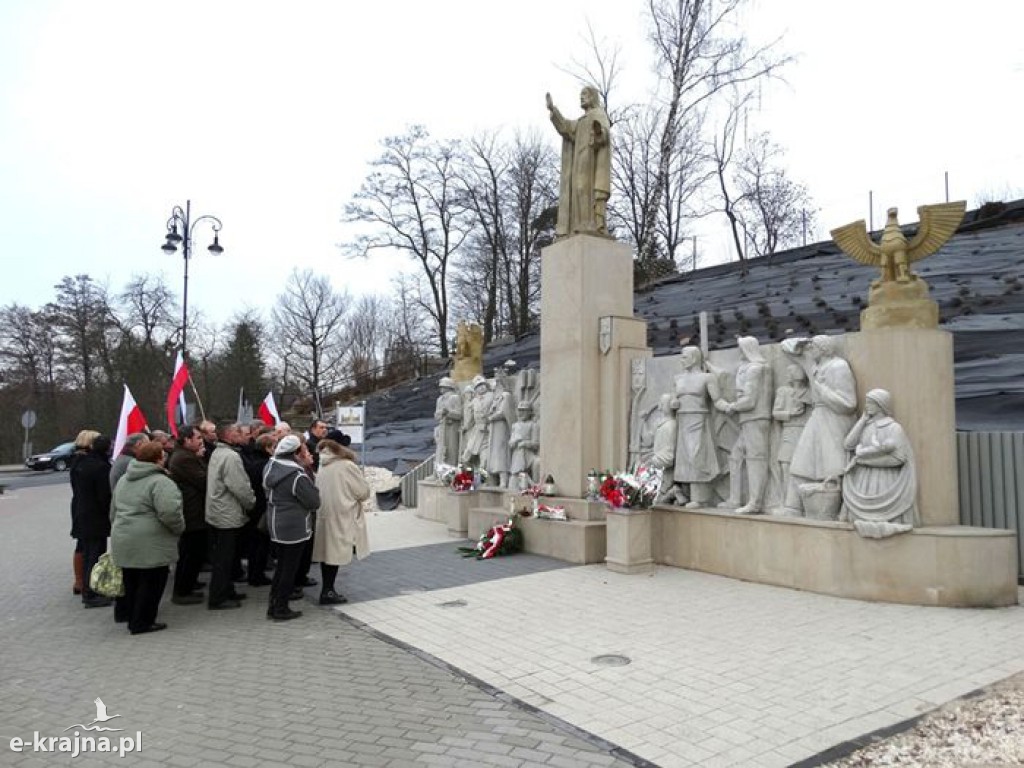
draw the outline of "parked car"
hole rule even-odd
[[[75,446],[74,442],[63,443],[44,453],[32,455],[24,462],[27,468],[40,471],[50,469],[57,471],[64,471],[69,469]]]

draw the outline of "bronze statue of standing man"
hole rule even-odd
[[[546,94],[546,101],[552,123],[562,137],[561,174],[556,235],[560,237],[581,233],[607,236],[606,210],[610,189],[610,166],[611,148],[608,117],[601,105],[597,89],[587,86],[581,90],[580,103],[584,113],[578,120],[566,120],[553,103],[550,94]]]

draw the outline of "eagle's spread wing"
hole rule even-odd
[[[831,230],[831,234],[834,241],[843,252],[860,262],[868,265],[881,266],[882,262],[882,253],[880,247],[873,242],[868,235],[864,219]]]
[[[966,201],[920,206],[918,210],[920,222],[917,234],[908,242],[907,257],[909,262],[917,261],[936,252],[956,231],[962,221],[966,208]]]

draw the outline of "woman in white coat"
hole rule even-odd
[[[362,559],[370,553],[363,504],[370,496],[370,488],[355,460],[356,456],[351,450],[330,439],[323,439],[317,446],[320,464],[316,479],[316,485],[320,492],[321,502],[316,521],[316,534],[314,540],[313,560],[321,564],[322,587],[319,604],[332,605],[348,602],[346,598],[335,590],[335,582],[339,567],[350,563],[354,554],[356,558]]]

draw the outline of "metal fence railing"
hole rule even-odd
[[[970,432],[957,434],[957,442],[960,506],[960,519],[962,524],[982,527],[1011,529],[1017,532],[1019,579],[1024,579],[1024,432]]]
[[[417,502],[418,482],[427,478],[434,474],[434,457],[431,456],[404,475],[400,482],[402,505],[408,508],[417,506]]]

